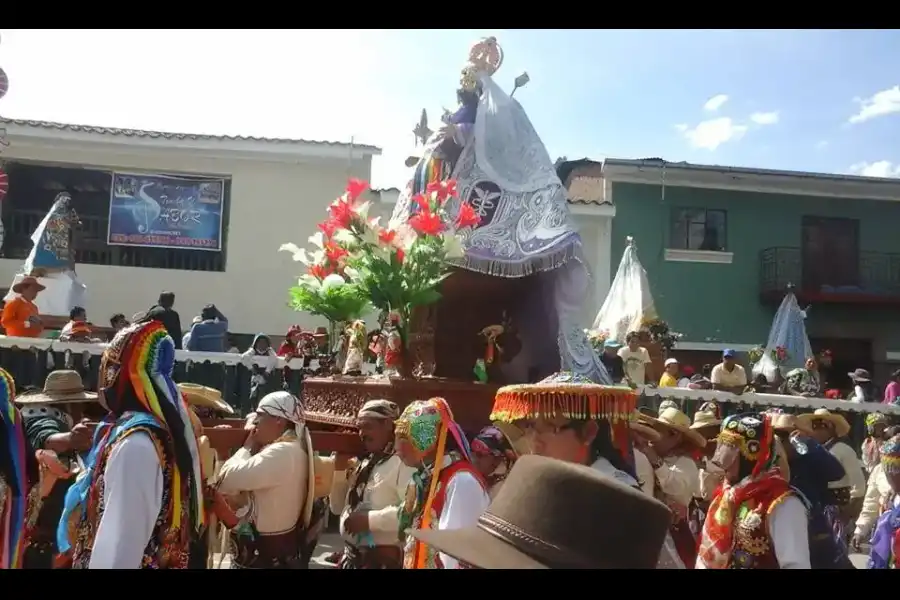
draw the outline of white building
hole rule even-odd
[[[293,323],[309,326],[322,324],[314,317],[287,308],[288,291],[303,267],[277,248],[290,240],[302,246],[324,218],[327,205],[342,192],[349,176],[369,181],[372,157],[380,154],[380,149],[371,146],[315,141],[161,133],[30,121],[0,120],[0,127],[6,126],[10,145],[3,153],[11,186],[1,209],[6,232],[0,264],[0,282],[11,282],[31,247],[30,235],[49,208],[57,192],[67,189],[84,224],[76,239],[78,277],[88,286],[88,315],[93,322],[105,325],[112,314],[120,312],[129,317],[150,307],[163,289],[176,293],[176,305],[185,328],[204,305],[214,302],[229,319],[231,332],[281,334]],[[173,250],[106,245],[111,172],[214,177],[226,179],[221,252],[185,249]]]

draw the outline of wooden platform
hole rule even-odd
[[[449,404],[456,420],[466,431],[474,432],[490,423],[489,417],[498,385],[465,382],[434,378],[412,379],[365,377],[349,377],[337,376],[326,378],[306,378],[303,384],[303,396],[308,421],[339,427],[354,427],[357,413],[366,401],[374,399],[386,399],[397,403],[401,410],[411,402],[436,397],[444,397]]]

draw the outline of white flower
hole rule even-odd
[[[346,284],[344,278],[339,275],[335,274],[331,274],[326,276],[322,282],[322,290],[327,291],[332,288],[342,286]]]
[[[356,281],[360,278],[360,273],[355,269],[351,267],[344,267],[344,274],[352,281]]]
[[[462,245],[457,235],[451,232],[444,232],[442,235],[443,246],[447,259],[453,259],[462,257],[464,253]]]
[[[315,246],[320,249],[324,249],[324,235],[321,231],[317,231],[317,232],[308,238],[308,241]]]
[[[298,286],[314,290],[319,290],[322,286],[321,282],[315,277],[309,274],[305,274],[298,279]]]
[[[310,264],[308,255],[305,249],[299,248],[295,243],[287,243],[280,246],[279,251],[292,252],[292,258],[294,261],[301,262],[307,265]]]
[[[367,216],[372,204],[371,201],[366,201],[353,207],[352,211],[364,221],[367,219]]]
[[[355,238],[353,234],[350,230],[346,229],[339,229],[334,232],[332,239],[339,244],[344,245],[350,244],[355,242]]]

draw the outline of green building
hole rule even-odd
[[[571,192],[589,178],[598,197],[572,199],[612,206],[611,232],[608,238],[589,242],[609,245],[610,266],[595,267],[595,272],[614,274],[629,235],[634,236],[660,315],[684,336],[677,349],[694,354],[693,361],[715,361],[715,354],[727,347],[743,350],[765,343],[773,315],[788,285],[793,285],[801,307],[810,305],[806,325],[814,352],[831,349],[837,370],[869,369],[882,384],[900,356],[900,180],[672,163],[658,159],[636,160],[606,159],[603,163],[585,160],[560,163],[560,176]]]

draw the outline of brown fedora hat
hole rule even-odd
[[[16,402],[23,405],[32,404],[53,404],[87,402],[97,401],[98,394],[86,391],[80,374],[73,370],[57,370],[48,374],[42,391],[24,394],[17,397]]]
[[[606,478],[589,467],[534,455],[525,455],[516,462],[492,503],[479,518],[475,527],[451,530],[416,530],[409,533],[422,542],[471,566],[487,569],[588,569],[655,568],[671,521],[671,513],[665,505],[639,491]]]
[[[26,276],[19,282],[12,286],[12,291],[15,293],[20,293],[26,288],[30,286],[35,286],[38,291],[42,291],[47,288],[39,282],[35,277],[31,276]]]

